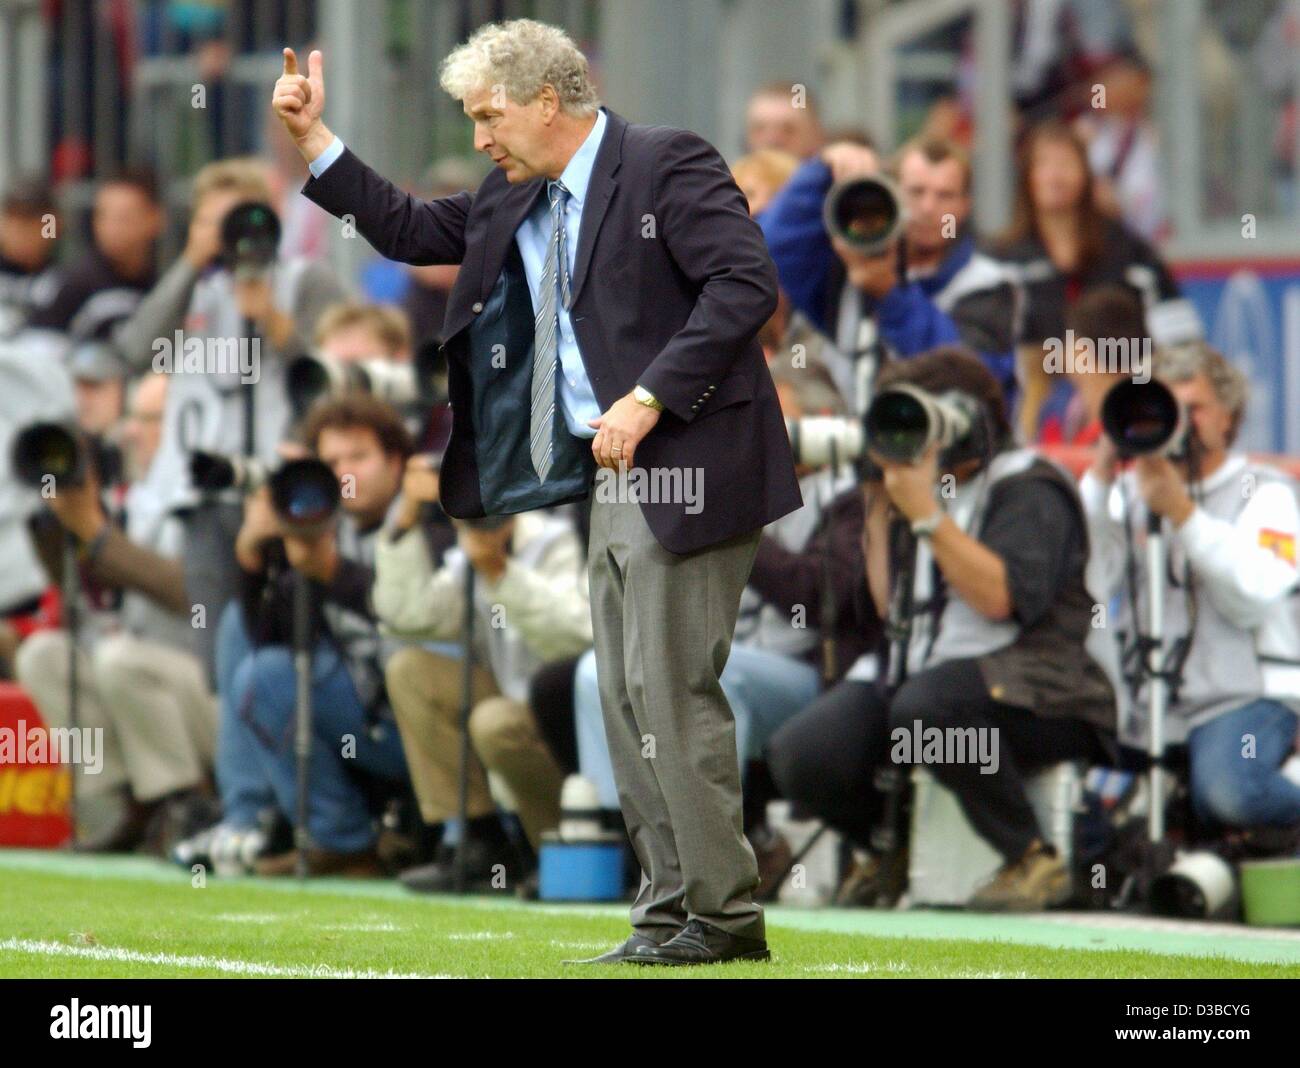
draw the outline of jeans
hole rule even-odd
[[[747,760],[760,754],[768,739],[786,722],[816,698],[820,684],[817,670],[807,663],[781,654],[734,643],[719,681],[735,716],[737,749],[742,771]],[[577,663],[574,704],[580,774],[596,783],[601,807],[612,809],[620,808],[609,754],[597,681],[595,651],[590,649]]]
[[[1300,821],[1300,786],[1280,774],[1280,768],[1295,748],[1300,717],[1285,705],[1269,699],[1259,699],[1222,714],[1194,729],[1188,737],[1192,802],[1200,818],[1236,827],[1286,826]],[[1247,747],[1253,737],[1253,750]]]
[[[272,803],[291,821],[297,816],[297,761],[294,749],[296,680],[292,650],[284,646],[251,647],[238,605],[232,604],[223,615],[218,643],[218,677],[222,718],[218,751],[218,776],[226,822],[233,826],[252,826],[260,809]],[[308,765],[308,830],[315,846],[341,852],[360,852],[374,845],[375,831],[365,791],[352,768],[383,779],[402,781],[408,776],[398,728],[390,719],[370,725],[342,656],[330,642],[321,641],[312,652],[312,742]]]

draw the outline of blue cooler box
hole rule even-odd
[[[563,841],[555,831],[543,834],[539,857],[539,899],[554,901],[617,901],[623,898],[624,846],[622,836],[614,832],[608,832],[597,837],[580,841]]]

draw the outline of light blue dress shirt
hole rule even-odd
[[[567,427],[575,437],[593,438],[597,431],[587,423],[602,414],[585,369],[572,325],[569,311],[558,301],[558,348],[560,364],[560,400]],[[565,234],[570,277],[574,272],[582,216],[595,159],[607,125],[607,114],[600,108],[594,125],[563,171],[560,180],[570,192],[565,211]],[[527,281],[535,308],[539,301],[540,282],[551,231],[549,203],[551,181],[547,181],[547,195],[538,197],[537,203],[516,231],[516,239],[524,265]],[[310,172],[317,178],[343,153],[343,142],[336,136],[327,149],[309,163]]]

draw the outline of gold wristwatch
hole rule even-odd
[[[656,411],[664,411],[664,405],[654,397],[655,396],[639,384],[635,386],[633,393],[634,400],[638,403]]]

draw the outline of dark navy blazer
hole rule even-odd
[[[666,405],[660,420],[636,449],[634,466],[656,476],[689,477],[700,498],[641,501],[644,517],[659,543],[676,554],[690,552],[759,528],[802,505],[791,450],[772,379],[755,335],[777,306],[777,276],[763,237],[723,159],[706,141],[688,131],[632,124],[611,112],[598,152],[583,211],[572,283],[571,318],[587,375],[603,412],[639,382]],[[358,230],[384,257],[412,264],[461,263],[449,301],[444,332],[454,426],[441,469],[441,504],[454,518],[511,513],[585,498],[595,469],[589,441],[569,434],[557,395],[555,464],[544,484],[533,473],[527,446],[534,312],[514,234],[545,187],[544,178],[513,185],[495,168],[476,191],[424,202],[401,191],[347,150],[321,176],[308,181],[303,193],[335,216],[351,216]]]

